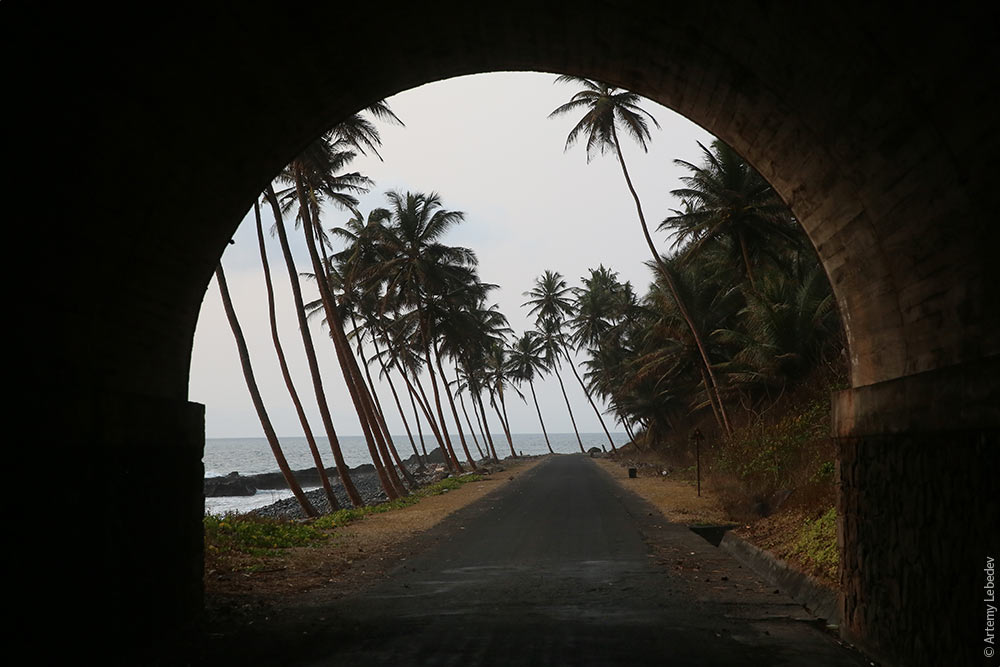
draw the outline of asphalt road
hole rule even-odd
[[[644,500],[622,488],[587,457],[576,455],[555,457],[452,516],[433,530],[419,553],[402,562],[386,580],[363,593],[340,600],[324,612],[322,626],[310,629],[293,664],[303,665],[657,665],[865,665],[869,663],[819,628],[805,611],[685,527],[670,523]]]

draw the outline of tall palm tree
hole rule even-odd
[[[315,518],[319,514],[306,496],[294,476],[281,449],[280,444],[265,408],[252,368],[248,348],[234,309],[221,262],[216,267],[216,277],[224,307],[236,342],[243,372],[251,398],[268,442],[283,477],[307,516]]]
[[[541,352],[547,369],[552,371],[556,376],[564,398],[581,452],[585,452],[568,397],[558,368],[565,353],[565,347],[562,340],[563,335],[561,323],[552,318],[544,318],[537,322]]]
[[[699,143],[704,155],[703,165],[697,166],[683,160],[674,160],[675,164],[687,168],[692,174],[681,178],[686,187],[670,191],[685,202],[685,211],[676,210],[660,224],[659,229],[669,228],[676,232],[675,247],[687,245],[686,256],[693,257],[706,244],[727,237],[730,241],[729,246],[736,255],[734,264],[741,265],[752,289],[756,289],[754,267],[764,255],[777,259],[779,245],[798,246],[800,237],[795,220],[787,207],[767,181],[740,156],[725,143],[715,139],[709,149]]]
[[[647,144],[651,137],[647,118],[658,128],[655,118],[639,106],[641,97],[635,93],[598,81],[574,76],[563,75],[556,78],[556,83],[568,83],[584,87],[566,103],[555,109],[548,117],[558,116],[572,111],[585,110],[583,118],[573,127],[567,138],[565,149],[570,149],[581,136],[586,136],[587,155],[588,163],[595,153],[602,154],[612,149],[617,157],[630,192],[633,198],[644,237],[654,260],[663,267],[663,261],[651,237],[638,194],[633,185],[622,153],[618,135],[618,125],[647,152]],[[697,343],[705,367],[721,406],[721,397],[710,359],[700,333],[696,328],[677,292],[673,289],[673,295]],[[725,418],[726,432],[730,432],[729,421]]]
[[[299,278],[285,228],[279,200],[273,186],[268,184],[263,195],[270,205],[275,222],[275,226],[290,283],[298,323],[298,327],[310,372],[315,397],[321,418],[342,484],[353,506],[359,507],[364,505],[364,501],[352,480],[341,449],[330,411],[312,337],[309,328]]]
[[[542,358],[541,342],[538,337],[537,332],[528,331],[515,340],[509,353],[508,364],[508,374],[517,382],[528,382],[530,390],[546,443],[550,453],[554,453],[544,423],[533,384],[533,380],[545,372],[545,364]]]
[[[534,287],[523,295],[532,297],[524,305],[530,305],[529,315],[535,315],[537,323],[546,319],[551,326],[558,326],[560,330],[567,318],[574,318],[575,312],[572,291],[559,273],[546,270],[541,277],[537,278]],[[613,450],[615,445],[600,410],[594,401],[589,390],[577,371],[565,336],[561,335],[557,338],[562,342],[564,355],[567,362],[597,417]]]
[[[411,488],[415,488],[417,482],[403,463],[387,426],[384,413],[370,369],[369,359],[365,352],[364,343],[365,338],[375,338],[371,326],[379,299],[377,282],[363,280],[364,272],[377,258],[371,239],[387,215],[385,209],[377,209],[370,214],[366,225],[359,213],[344,226],[332,229],[333,234],[349,241],[348,247],[335,255],[334,260],[326,262],[326,275],[330,290],[336,296],[343,318],[351,323],[361,365],[363,369],[368,391],[374,404],[374,416],[392,459]],[[390,385],[405,425],[406,420],[390,379]],[[358,325],[357,319],[360,314],[369,326],[364,329]],[[321,303],[315,302],[309,306],[323,307]],[[410,438],[415,454],[417,448]],[[366,331],[373,335],[366,337]]]
[[[441,431],[451,467],[459,473],[463,470],[451,445],[431,353],[437,335],[434,329],[436,319],[430,311],[438,297],[452,285],[472,283],[474,274],[475,254],[467,248],[448,246],[439,240],[450,229],[464,220],[463,212],[443,209],[438,193],[400,193],[391,190],[385,195],[389,201],[390,221],[378,236],[377,245],[382,261],[375,275],[385,286],[382,310],[388,311],[405,307],[414,309],[406,317],[415,318],[427,371],[431,381]]]
[[[259,203],[255,201],[254,210],[259,249],[263,268],[268,304],[269,321],[272,339],[285,385],[292,401],[320,479],[331,509],[336,510],[341,508],[333,491],[312,430],[291,376],[278,332],[273,285],[267,255]]]
[[[516,458],[517,454],[513,445],[511,432],[506,408],[505,395],[505,387],[510,386],[510,379],[507,372],[508,366],[506,357],[507,353],[506,347],[503,343],[497,342],[490,347],[485,356],[485,365],[487,381],[487,387],[490,394],[490,400],[500,421],[510,449],[512,457]]]
[[[315,276],[324,276],[328,261],[326,237],[319,222],[321,203],[326,200],[347,208],[356,207],[357,201],[352,193],[364,192],[370,182],[359,175],[337,173],[355,157],[352,151],[344,150],[344,143],[334,131],[316,140],[282,172],[279,178],[290,184],[286,197],[290,206],[296,204]],[[393,500],[406,492],[391,463],[391,457],[382,432],[375,415],[375,406],[347,340],[337,302],[326,280],[320,279],[317,284],[342,373],[357,414],[375,468],[387,497]]]

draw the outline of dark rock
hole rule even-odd
[[[251,480],[246,477],[241,476],[238,472],[233,472],[226,476],[222,477],[205,478],[204,483],[204,497],[245,496],[251,496],[256,493],[257,488]]]

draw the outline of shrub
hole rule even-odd
[[[835,508],[831,507],[818,518],[813,520],[806,520],[798,533],[792,552],[800,556],[817,571],[829,578],[835,580],[838,574],[839,554],[836,532],[837,513]]]

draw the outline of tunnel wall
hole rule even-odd
[[[372,7],[325,3],[299,7],[256,1],[222,7],[69,5],[53,12],[42,4],[12,1],[0,4],[0,65],[10,96],[3,130],[9,173],[9,247],[35,261],[36,270],[16,282],[16,385],[23,397],[16,418],[45,427],[30,446],[98,481],[105,470],[143,471],[145,478],[103,488],[102,500],[70,526],[74,551],[95,574],[53,579],[53,588],[85,634],[97,637],[108,623],[140,638],[171,616],[179,626],[199,615],[201,554],[199,409],[186,401],[191,347],[201,299],[226,242],[263,184],[308,143],[331,124],[378,98],[427,82],[462,74],[503,70],[564,72],[604,79],[655,99],[707,128],[750,160],[786,200],[811,237],[832,284],[848,334],[854,403],[841,410],[843,466],[845,522],[846,583],[854,636],[911,657],[912,651],[885,638],[897,629],[917,627],[905,609],[931,609],[941,590],[912,586],[888,596],[877,585],[896,576],[899,549],[886,546],[884,557],[867,558],[877,541],[897,534],[865,499],[871,487],[888,483],[871,469],[926,480],[939,461],[932,429],[898,430],[859,426],[859,400],[901,379],[947,368],[967,368],[1000,353],[1000,312],[996,307],[995,228],[997,68],[987,10],[954,5],[944,16],[867,3],[694,3],[505,1],[442,2]],[[86,502],[78,490],[60,487],[41,498],[46,515]],[[973,515],[981,504],[974,487],[949,510],[956,517]],[[970,459],[996,446],[973,435],[954,445]],[[609,233],[637,233],[629,220],[609,223]],[[131,509],[137,493],[149,500],[142,518]],[[156,575],[140,572],[141,554],[156,562]],[[53,536],[38,552],[65,548]],[[135,519],[160,530],[128,530]],[[910,414],[928,407],[916,393]],[[954,520],[952,531],[978,530]]]
[[[842,634],[889,665],[977,664],[983,658],[986,612],[984,597],[986,559],[1000,553],[1000,499],[995,456],[1000,446],[1000,396],[996,388],[1000,356],[978,364],[942,369],[842,392],[834,396],[834,429],[838,444],[839,493],[838,498],[838,540],[841,551],[841,598]]]

